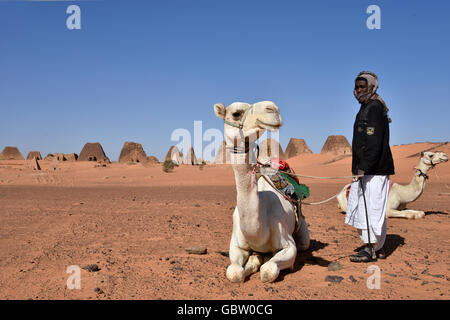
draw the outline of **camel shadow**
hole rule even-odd
[[[386,235],[386,239],[383,248],[386,255],[386,258],[390,256],[399,246],[402,246],[406,243],[404,242],[405,238],[395,234],[388,234],[390,235]],[[357,252],[363,249],[364,247],[365,246],[361,246],[356,249],[353,251]]]
[[[275,282],[283,281],[285,276],[290,273],[294,273],[302,269],[303,265],[318,265],[327,268],[331,261],[329,261],[320,257],[313,256],[313,252],[320,250],[328,246],[328,243],[324,243],[320,241],[314,240],[310,240],[310,245],[309,249],[305,251],[301,251],[297,252],[296,261],[295,259],[293,271],[286,269],[281,271],[279,276]]]
[[[432,215],[448,215],[448,213],[447,212],[437,211],[426,211],[425,214],[425,216]]]

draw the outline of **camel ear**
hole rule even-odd
[[[224,105],[220,103],[218,103],[214,105],[214,111],[216,116],[222,119],[224,119],[226,114],[226,109]]]
[[[421,158],[424,156],[424,152],[420,152],[422,153],[420,154]]]

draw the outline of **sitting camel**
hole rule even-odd
[[[263,282],[272,282],[276,280],[281,270],[290,268],[292,271],[298,250],[307,250],[309,246],[309,232],[304,218],[300,217],[296,229],[296,213],[291,203],[273,189],[265,179],[259,179],[256,183],[255,165],[251,163],[251,152],[256,146],[255,142],[266,130],[275,131],[281,127],[282,122],[278,107],[272,101],[263,101],[251,105],[247,103],[236,102],[226,107],[222,104],[214,104],[215,115],[224,120],[224,132],[227,149],[231,150],[230,158],[235,176],[237,195],[237,203],[233,216],[233,226],[229,254],[231,263],[226,271],[227,278],[233,282],[242,282],[250,275],[260,270],[260,277]],[[263,260],[263,254],[270,254],[271,258],[267,261]],[[243,142],[240,149],[237,143],[238,139]]]
[[[412,219],[417,219],[422,218],[426,215],[423,211],[411,210],[404,210],[407,204],[417,200],[423,192],[425,187],[425,183],[428,178],[427,172],[437,164],[448,161],[448,156],[442,152],[422,152],[418,166],[416,168],[415,173],[411,181],[408,185],[402,185],[394,182],[389,192],[386,213],[386,217],[394,217]],[[347,205],[347,191],[351,184],[347,184],[337,196],[338,206],[341,210],[346,211]]]

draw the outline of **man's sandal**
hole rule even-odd
[[[350,261],[353,262],[364,262],[364,263],[377,261],[377,258],[373,259],[371,255],[366,249],[361,249],[357,254],[353,255],[350,256]]]
[[[375,252],[378,259],[386,259],[386,254],[384,250],[383,249],[382,247],[381,249]]]

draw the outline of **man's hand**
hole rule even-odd
[[[354,176],[353,181],[355,182],[363,178],[361,177],[364,176],[365,172],[362,170],[358,168],[357,170],[357,174],[358,175]]]

